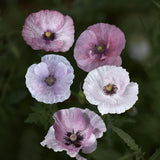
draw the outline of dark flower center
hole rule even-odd
[[[116,85],[112,84],[107,84],[109,85],[104,86],[103,90],[106,95],[112,95],[116,93],[118,89]]]
[[[55,33],[52,33],[48,31],[46,32],[44,32],[43,37],[43,39],[48,40],[49,40],[53,41],[55,38]]]
[[[45,81],[48,86],[52,86],[55,82],[56,80],[53,75],[49,75],[49,76],[45,78]]]
[[[104,54],[106,49],[106,45],[102,44],[98,45],[95,45],[94,48],[94,53],[97,54]]]
[[[83,140],[83,136],[79,134],[81,133],[79,131],[75,133],[74,134],[74,130],[71,132],[67,132],[65,137],[64,138],[65,142],[63,143],[68,146],[71,145],[76,146],[74,147],[79,148],[81,145],[81,141]]]

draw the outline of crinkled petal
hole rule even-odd
[[[54,67],[58,65],[56,64],[63,63],[65,64],[68,69],[69,67],[70,72],[73,72],[73,68],[68,60],[64,57],[59,55],[50,54],[43,56],[41,59],[41,61],[47,64],[48,68],[50,73],[55,73],[57,68]]]
[[[78,160],[87,160],[87,159],[83,157],[78,154],[77,153],[76,158]]]
[[[97,146],[97,143],[96,138],[94,134],[93,133],[85,144],[87,146],[83,147],[82,152],[85,153],[91,153],[96,150]]]
[[[75,133],[76,133],[76,132],[84,130],[86,128],[86,124],[82,114],[81,110],[77,108],[72,108],[68,109],[64,109],[59,111],[55,113],[53,117],[55,120],[54,129],[55,127],[56,133],[56,137],[57,139],[62,141],[64,137],[59,133],[64,132],[72,132],[74,129]]]
[[[50,149],[53,149],[56,153],[58,151],[62,151],[63,149],[61,146],[59,141],[57,141],[57,139],[55,137],[55,131],[52,125],[49,129],[49,130],[46,136],[45,135],[45,139],[40,143],[43,147],[46,146]]]
[[[106,44],[107,48],[108,51],[109,49],[109,54],[113,56],[119,56],[121,52],[124,49],[125,45],[125,41],[126,43],[124,33],[118,28],[114,25],[107,24],[103,23],[98,23],[88,27],[88,30],[90,30],[94,32],[96,34],[98,41],[102,41]]]
[[[40,28],[36,26],[34,19],[34,14],[31,14],[26,18],[25,23],[23,27],[22,34],[23,38],[26,42],[26,43],[32,47],[34,49],[38,49],[36,45],[32,42],[32,38],[40,38],[43,33],[43,32]]]
[[[61,62],[56,66],[55,73],[55,75],[56,79],[60,80],[61,78],[66,76],[67,72],[67,68],[65,64]]]
[[[86,122],[90,123],[93,127],[93,134],[94,134],[96,138],[101,138],[103,136],[103,132],[106,132],[106,127],[104,122],[100,116],[94,112],[88,109],[84,109],[86,110],[81,110],[83,113],[83,117],[85,118]]]
[[[90,54],[91,51],[94,45],[97,44],[97,39],[95,34],[94,33],[94,32],[86,30],[86,31],[83,32],[78,39],[75,46],[74,51],[74,58],[75,58],[78,65],[84,65],[92,63],[93,59],[91,59],[89,58]]]
[[[57,151],[61,151],[65,150],[70,157],[76,157],[77,153],[78,155],[79,149],[75,148],[76,149],[66,149],[68,148],[64,147],[63,142],[56,139],[55,132],[55,130],[52,125],[49,129],[49,130],[46,136],[45,135],[45,139],[40,143],[43,147],[46,146],[50,149],[53,149],[56,153]]]
[[[63,26],[64,22],[64,17],[60,12],[56,11],[44,10],[42,10],[38,12],[32,14],[34,20],[34,24],[41,30],[45,32],[48,30],[49,31],[56,32]]]
[[[120,59],[117,59],[117,57],[109,56],[104,56],[104,60],[100,61],[99,60],[95,60],[95,59],[91,61],[90,59],[82,60],[83,62],[83,64],[81,63],[82,64],[78,64],[79,68],[83,69],[84,71],[89,72],[101,66],[108,65],[113,65],[120,66],[118,65],[122,62],[118,60]],[[87,63],[87,61],[89,62],[91,63]],[[84,64],[85,61],[86,64]]]
[[[79,149],[74,150],[70,149],[72,150],[64,149],[66,150],[68,155],[73,158],[74,157],[76,157],[79,151]]]
[[[68,51],[73,44],[74,40],[74,31],[75,33],[73,21],[71,17],[69,16],[65,16],[64,19],[64,24],[62,28],[57,32],[56,37],[57,35],[57,40],[65,41],[64,42],[64,44],[60,51],[64,52]]]
[[[38,65],[34,64],[29,67],[25,76],[26,80],[26,85],[32,96],[33,97],[38,100],[40,95],[44,93],[46,89],[46,85],[43,83],[41,82],[44,81],[43,76],[38,76],[40,75],[35,74],[35,67]]]
[[[48,52],[48,51],[52,51],[56,52],[60,51],[60,50],[62,47],[64,43],[63,41],[57,40],[47,42],[43,39],[37,38],[32,38],[32,42],[37,49],[42,49]]]
[[[112,64],[113,65],[120,66],[122,64],[122,60],[120,56],[116,56]]]
[[[48,68],[46,63],[42,62],[38,64],[37,64],[34,69],[35,74],[40,77],[43,77],[44,78],[48,76],[49,74]]]
[[[132,107],[133,107],[133,106],[136,102],[138,99],[138,95],[137,97],[138,91],[138,84],[136,83],[131,82],[126,88],[126,89],[123,95],[117,98],[115,103],[111,104],[112,103],[107,103],[105,102],[100,104],[98,107],[99,112],[103,115],[104,114],[110,113],[115,114],[115,113],[119,114],[124,112]]]

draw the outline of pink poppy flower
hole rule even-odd
[[[74,28],[73,21],[71,17],[67,15],[65,16],[61,14],[61,13],[57,11],[45,10],[41,10],[41,11],[34,13],[31,14],[26,18],[25,23],[23,27],[22,34],[23,38],[29,46],[30,45],[34,50],[38,50],[42,49],[48,52],[48,51],[59,52],[59,51],[64,52],[68,51],[73,44],[74,40]]]
[[[138,99],[138,84],[130,81],[129,75],[127,71],[121,67],[114,66],[110,66],[106,65],[107,66],[102,66],[95,69],[88,73],[88,74],[84,81],[83,88],[86,98],[91,104],[98,105],[98,109],[99,111],[102,115],[110,113],[115,114],[115,113],[119,114],[124,112],[129,109],[135,104]]]
[[[88,72],[100,66],[107,65],[113,65],[120,66],[122,62],[121,59],[120,55],[125,46],[125,38],[124,34],[120,29],[113,25],[102,23],[98,23],[96,24],[88,27],[79,37],[76,43],[74,50],[74,57],[79,67],[80,68],[85,71]]]
[[[38,101],[43,102],[49,104],[57,103],[58,102],[62,102],[67,99],[68,99],[71,93],[70,88],[70,87],[73,82],[74,75],[72,66],[66,58],[62,56],[50,54],[51,55],[46,55],[41,58],[42,62],[38,64],[34,64],[29,67],[25,76],[26,80],[26,85],[32,96],[33,97]]]
[[[71,109],[64,109],[57,112],[53,115],[55,122],[53,126],[51,126],[45,138],[41,143],[42,147],[46,145],[49,149],[53,149],[56,152],[65,150],[70,157],[75,157],[79,160],[84,160],[86,159],[82,157],[78,154],[81,148],[83,153],[89,153],[93,152],[96,148],[97,147],[97,143],[96,139],[102,137],[104,132],[106,131],[105,123],[103,121],[100,116],[99,116],[94,112],[89,110],[89,109],[69,108]]]

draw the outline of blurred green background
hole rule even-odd
[[[70,98],[65,102],[52,105],[47,105],[38,102],[32,98],[25,85],[25,76],[27,69],[31,64],[40,62],[40,57],[48,53],[41,51],[34,51],[26,44],[21,35],[22,27],[27,16],[31,13],[44,9],[56,10],[61,12],[65,15],[69,15],[73,18],[75,26],[75,39],[76,41],[81,32],[85,30],[88,26],[101,22],[113,24],[120,28],[124,33],[126,37],[126,46],[122,53],[122,66],[130,72],[131,81],[136,81],[139,85],[139,99],[133,108],[125,113],[120,115],[102,116],[106,123],[108,130],[101,139],[98,139],[98,146],[96,151],[91,154],[85,155],[88,160],[139,160],[143,159],[156,160],[160,160],[160,66],[160,38],[160,0],[0,0],[0,160],[68,160],[72,159],[64,152],[58,153],[43,147],[39,144],[47,133],[49,127],[53,124],[52,114],[59,109],[68,108],[74,106],[83,108],[87,107],[99,114],[96,107],[91,105],[86,101],[81,89],[84,78],[88,74],[78,68],[73,57],[74,44],[67,53],[56,53],[64,56],[70,61],[74,68],[75,72],[75,77],[74,82],[71,88],[72,94]],[[133,143],[125,139],[125,135],[119,137],[110,125],[111,123],[115,126],[122,129],[132,137],[141,149],[138,153],[131,145]]]

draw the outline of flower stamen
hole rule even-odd
[[[45,36],[48,38],[51,36],[51,32],[45,32]]]
[[[110,92],[112,90],[113,86],[110,84],[109,84],[106,86],[106,90]]]
[[[43,37],[43,39],[48,40],[49,40],[53,41],[55,38],[55,33],[52,33],[48,31],[46,32],[44,32]]]
[[[98,46],[97,49],[99,51],[103,51],[103,47],[102,46]]]
[[[106,49],[106,45],[102,44],[98,45],[95,45],[94,48],[94,53],[97,54],[103,54],[104,53]]]
[[[116,93],[118,89],[116,85],[112,84],[107,84],[109,85],[104,86],[103,90],[106,95],[112,95]]]
[[[76,141],[77,139],[77,135],[76,134],[72,134],[70,137],[71,141]]]
[[[56,80],[53,75],[49,75],[49,76],[45,78],[45,81],[48,86],[52,86],[55,82]]]
[[[81,136],[79,131],[75,133],[74,132],[74,131],[70,132],[67,132],[65,137],[64,138],[65,142],[63,143],[68,146],[68,145],[72,145],[76,147],[77,148],[79,148],[81,145],[81,141],[83,140],[83,136]]]

